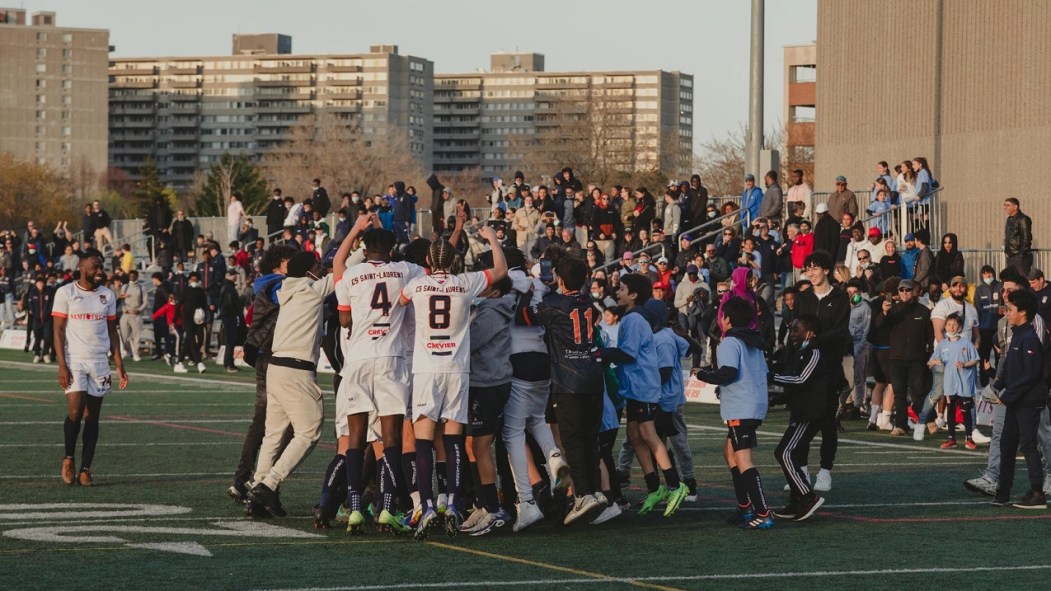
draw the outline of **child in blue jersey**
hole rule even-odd
[[[748,328],[753,316],[752,304],[740,298],[735,297],[724,302],[720,328],[726,333],[717,350],[718,369],[701,371],[696,376],[705,382],[719,386],[720,407],[721,418],[727,423],[728,431],[724,452],[732,477],[738,505],[736,512],[728,519],[728,523],[750,529],[768,529],[774,525],[773,515],[767,504],[758,470],[753,463],[751,450],[757,445],[757,430],[765,418],[768,409],[767,366],[763,352],[764,342],[757,330]]]
[[[647,277],[637,274],[627,274],[621,280],[621,284],[616,293],[617,301],[626,311],[619,324],[617,347],[601,349],[602,360],[616,364],[616,373],[620,388],[619,394],[626,402],[628,439],[635,451],[649,491],[639,514],[649,513],[662,501],[668,501],[664,516],[671,516],[688,493],[688,487],[680,481],[678,474],[671,462],[667,449],[658,436],[654,422],[659,402],[661,383],[651,323],[647,319],[642,306],[652,297],[652,284]],[[664,473],[666,486],[660,484],[660,478],[656,472],[657,466]]]
[[[974,398],[977,379],[977,366],[980,359],[976,348],[969,339],[962,338],[961,331],[963,324],[960,315],[954,313],[945,318],[945,338],[937,344],[928,364],[928,368],[940,365],[944,368],[943,381],[943,391],[949,402],[947,413],[948,439],[939,447],[946,449],[957,446],[955,435],[957,408],[962,409],[965,431],[965,448],[973,450],[978,448],[972,438]]]

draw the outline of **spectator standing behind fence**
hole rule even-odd
[[[811,194],[811,189],[804,181],[804,172],[800,169],[796,169],[792,171],[786,201],[788,203],[801,203],[803,207],[803,211],[800,215],[805,211],[806,205],[810,202]]]
[[[778,181],[778,173],[775,171],[768,171],[764,178],[766,190],[762,198],[761,205],[758,213],[758,217],[774,220],[780,220],[783,212],[784,200],[784,196],[780,185]]]
[[[246,217],[246,213],[244,209],[239,196],[235,194],[231,194],[228,205],[226,214],[227,230],[227,243],[238,240],[238,236],[242,218]]]
[[[1033,261],[1032,249],[1032,221],[1029,216],[1021,212],[1019,200],[1013,196],[1004,200],[1004,209],[1006,216],[1005,228],[1004,249],[1006,257],[1006,266],[1016,268],[1021,274],[1026,275],[1031,269]]]
[[[114,239],[110,227],[112,219],[108,213],[102,207],[100,201],[96,200],[92,203],[92,213],[91,211],[92,225],[96,246],[100,252],[104,252],[107,245],[113,248],[114,244]]]
[[[282,229],[286,211],[281,189],[276,187],[273,191],[273,196],[271,200],[267,205],[266,222],[268,236],[272,242],[280,238],[278,234]]]
[[[186,261],[190,254],[194,249],[194,230],[192,222],[186,219],[183,211],[177,211],[176,215],[176,219],[171,226],[171,232],[175,247],[175,255],[177,261]]]
[[[741,221],[746,224],[752,219],[758,218],[760,209],[763,199],[763,194],[761,190],[755,186],[755,177],[750,174],[746,174],[744,180],[744,190],[741,197]]]
[[[856,196],[852,191],[848,189],[848,183],[846,177],[842,176],[837,176],[835,181],[836,187],[836,191],[829,196],[827,207],[829,213],[834,220],[840,220],[844,212],[850,213],[853,218],[857,219],[859,210]]]
[[[917,231],[913,235],[917,250],[915,261],[912,274],[912,280],[926,291],[933,277],[935,262],[935,258],[928,247],[930,240],[930,234],[926,229]]]
[[[958,247],[958,239],[956,233],[946,233],[942,239],[942,245],[935,258],[935,263],[934,268],[936,277],[942,281],[943,289],[948,289],[947,281],[952,277],[964,275],[964,268],[965,264],[963,256]]]

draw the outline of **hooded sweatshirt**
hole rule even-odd
[[[322,334],[323,304],[326,297],[334,292],[335,278],[330,274],[316,281],[308,277],[287,277],[277,292],[278,303],[280,307],[273,337],[273,356],[308,361],[316,365],[318,361]]]
[[[722,332],[723,304],[731,298],[736,297],[743,299],[749,303],[753,312],[753,316],[747,328],[759,330],[759,312],[755,296],[749,287],[750,269],[743,267],[739,267],[732,272],[732,280],[733,284],[732,288],[723,295],[719,305],[717,316],[718,325]],[[723,330],[723,337],[727,333]]]
[[[479,301],[474,310],[470,328],[470,384],[471,388],[495,386],[510,383],[512,376],[512,367],[510,362],[511,348],[511,334],[508,328],[512,325],[517,298],[512,295],[498,298],[486,298]]]

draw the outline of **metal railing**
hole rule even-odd
[[[990,248],[982,249],[969,249],[961,248],[960,251],[964,259],[965,276],[970,283],[976,283],[980,281],[980,270],[985,265],[991,266],[997,274],[1006,267],[1006,255],[1003,250]],[[1051,249],[1032,249],[1033,261],[1032,267],[1047,271],[1051,268]]]
[[[885,219],[887,227],[884,233],[900,241],[906,234],[915,232],[921,229],[927,229],[933,238],[940,236],[944,223],[944,209],[941,194],[945,187],[940,187],[931,191],[920,201],[909,204],[904,203],[893,206],[883,213],[866,216],[859,215],[857,221],[869,228],[876,224],[881,218]],[[818,192],[811,195],[810,212],[818,203],[827,203],[829,198],[834,193],[826,192]],[[868,199],[868,193],[860,195],[854,194],[860,201]],[[863,213],[870,202],[865,205],[859,202],[859,210]]]

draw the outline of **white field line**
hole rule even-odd
[[[915,452],[918,451],[928,451],[940,454],[975,456],[974,452],[966,450],[948,449],[944,450],[938,449],[921,448],[915,445],[911,445],[894,443],[887,443],[839,438],[839,443],[847,443],[855,445],[891,449],[897,449]],[[726,432],[726,428],[700,425],[688,424],[688,429],[698,429],[710,431],[719,431]],[[783,434],[766,431],[758,431],[757,434],[774,438],[778,441]]]

